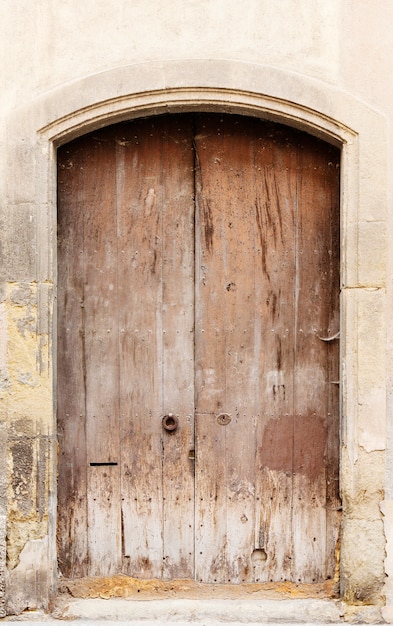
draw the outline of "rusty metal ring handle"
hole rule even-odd
[[[178,427],[179,423],[179,421],[177,417],[171,413],[169,413],[162,418],[162,423],[163,427],[167,432],[171,432],[175,431]]]

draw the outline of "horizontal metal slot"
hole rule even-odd
[[[90,462],[90,466],[92,467],[111,466],[116,466],[119,464],[116,462]]]

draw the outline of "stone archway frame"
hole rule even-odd
[[[9,223],[16,225],[13,215],[17,214],[31,225],[19,234],[21,242],[9,262],[5,316],[11,321],[15,302],[15,283],[24,283],[37,295],[36,311],[38,331],[29,352],[36,350],[38,385],[29,389],[38,462],[33,475],[38,476],[40,464],[45,466],[40,490],[44,516],[29,528],[14,511],[10,528],[15,525],[15,536],[20,536],[19,528],[24,527],[23,541],[16,548],[15,566],[8,574],[6,595],[21,595],[21,605],[46,606],[56,585],[55,519],[56,507],[55,331],[56,241],[56,147],[97,128],[135,117],[187,111],[218,111],[257,116],[304,130],[340,147],[342,151],[341,201],[341,401],[342,419],[341,488],[343,507],[340,568],[342,598],[351,604],[381,604],[384,578],[385,540],[384,520],[380,509],[385,483],[386,413],[385,352],[386,310],[386,229],[387,207],[386,120],[380,113],[332,85],[302,75],[271,67],[224,60],[185,60],[146,63],[116,68],[62,85],[14,111],[7,122],[8,154],[7,194]],[[12,433],[12,419],[20,414],[20,395],[15,393],[8,398],[8,427]],[[26,576],[33,560],[40,584],[35,573],[28,584]]]

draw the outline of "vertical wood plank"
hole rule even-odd
[[[115,145],[110,133],[104,131],[99,135],[90,135],[88,149],[90,158],[88,167],[84,169],[83,191],[85,196],[83,209],[84,219],[84,346],[86,405],[86,430],[88,477],[88,525],[89,575],[109,575],[118,571],[120,564],[120,489],[119,472],[109,468],[104,472],[96,463],[119,463],[119,395],[118,314],[117,292],[118,288],[117,253],[117,221]]]
[[[167,578],[194,578],[194,484],[195,462],[194,425],[194,163],[192,118],[187,117],[171,118],[166,121],[166,129],[163,138],[163,208],[164,220],[162,240],[163,250],[163,308],[162,312],[163,334],[163,414],[173,413],[179,420],[178,430],[170,433],[163,432],[163,576]]]
[[[64,576],[71,577],[83,576],[87,574],[87,535],[85,531],[87,524],[87,493],[85,421],[85,396],[84,377],[85,365],[83,357],[83,279],[83,202],[78,192],[83,183],[84,155],[84,142],[75,142],[64,147],[58,151],[58,258],[57,320],[58,325],[57,350],[57,374],[58,378],[57,415],[59,448],[58,471],[58,495],[57,544],[59,569]]]
[[[88,492],[87,496],[88,510],[89,576],[109,576],[117,574],[120,570],[121,540],[121,531],[119,477],[119,466],[93,466],[88,468]]]
[[[119,187],[121,202],[119,268],[122,276],[121,335],[121,384],[122,496],[124,572],[143,577],[160,577],[191,576],[193,572],[193,509],[194,462],[188,458],[193,447],[193,245],[193,161],[190,123],[174,119],[158,118],[123,126],[118,151],[124,171]],[[179,429],[170,435],[163,430],[161,420],[166,413],[173,413],[179,420]]]
[[[195,490],[195,577],[198,582],[209,583],[219,583],[226,582],[228,576],[227,555],[227,472],[225,438],[216,427],[214,414],[202,413],[195,413],[195,422],[196,455]]]
[[[327,514],[329,479],[337,486],[337,469],[332,476],[327,476],[332,466],[330,455],[337,461],[338,437],[338,417],[337,388],[329,376],[333,373],[331,362],[338,363],[338,341],[325,341],[338,333],[339,289],[338,243],[338,151],[314,139],[303,136],[298,151],[297,211],[296,252],[297,274],[295,316],[295,360],[294,453],[293,532],[294,553],[293,566],[293,576],[296,581],[318,582],[334,575],[334,562],[332,558],[337,538],[337,524],[334,533],[327,525],[333,521],[332,516]]]
[[[162,444],[160,426],[163,402],[162,393],[163,360],[162,343],[162,232],[163,228],[162,195],[162,149],[160,133],[153,122],[141,121],[120,127],[117,136],[118,161],[121,174],[118,181],[119,215],[119,273],[122,277],[120,295],[120,338],[121,372],[120,385],[121,407],[121,442],[123,562],[123,572],[140,578],[162,577],[163,537]]]
[[[286,480],[286,492],[276,490],[277,480],[266,470],[257,437],[262,438],[266,424],[292,411],[293,344],[290,333],[292,327],[293,295],[293,222],[287,181],[280,192],[283,198],[277,198],[276,170],[283,165],[275,162],[272,153],[273,141],[266,136],[266,127],[255,121],[227,118],[224,123],[216,116],[202,122],[196,140],[200,168],[197,185],[197,284],[201,301],[196,300],[196,355],[197,411],[207,418],[197,417],[198,465],[209,466],[209,460],[204,451],[203,438],[220,438],[226,468],[219,477],[214,471],[206,477],[206,468],[197,471],[197,494],[206,501],[211,493],[221,493],[217,508],[225,512],[214,516],[202,514],[197,526],[204,528],[203,537],[208,537],[205,518],[214,520],[210,527],[209,545],[215,544],[221,568],[218,573],[215,563],[217,556],[212,555],[210,564],[202,561],[197,565],[208,579],[235,582],[270,579],[270,575],[284,577],[288,575],[283,569],[290,548],[283,548],[282,541],[290,516],[291,465]],[[275,519],[269,518],[268,489],[273,490],[280,532]],[[218,426],[215,417],[220,410],[231,414],[231,423],[224,427]],[[278,501],[280,497],[288,502],[283,510]],[[200,548],[195,554],[210,552]],[[292,461],[290,448],[287,457]]]
[[[278,581],[291,579],[292,559],[291,522],[293,467],[293,410],[294,332],[293,327],[295,271],[294,208],[296,200],[296,150],[290,129],[266,123],[255,137],[254,158],[256,214],[261,254],[256,288],[260,293],[261,328],[259,378],[256,383],[259,390],[260,415],[257,432],[258,454],[256,465],[256,506],[257,514],[254,561],[255,581]]]
[[[255,200],[253,162],[253,140],[256,123],[252,120],[232,119],[228,117],[219,128],[223,154],[220,162],[221,200],[216,209],[220,222],[224,284],[220,285],[223,303],[222,328],[225,338],[225,350],[223,356],[223,376],[225,387],[225,411],[231,415],[231,422],[226,426],[216,426],[225,432],[227,479],[226,530],[227,542],[227,571],[226,582],[234,583],[249,582],[253,580],[252,560],[255,522],[255,494],[256,416],[259,408],[255,396],[255,386],[259,357],[255,351],[255,337],[260,328],[260,320],[256,312],[255,285],[257,264],[259,260],[256,243]]]
[[[339,486],[340,446],[339,436],[340,430],[340,258],[340,154],[338,150],[327,149],[328,162],[324,161],[324,175],[321,182],[325,199],[325,209],[329,214],[327,220],[330,227],[329,234],[326,238],[327,255],[330,262],[325,278],[325,287],[326,293],[330,293],[330,298],[326,299],[327,309],[326,328],[329,333],[324,342],[327,350],[327,430],[326,453],[326,526],[327,530],[326,541],[325,567],[324,574],[326,579],[333,579],[339,566],[338,555],[338,545],[340,533],[341,511],[341,503]]]
[[[228,540],[227,512],[228,502],[227,425],[219,425],[216,418],[219,413],[231,413],[226,404],[226,308],[225,235],[227,228],[222,204],[226,189],[226,180],[222,181],[221,177],[228,163],[221,165],[226,156],[220,131],[222,123],[214,116],[207,116],[202,119],[197,118],[195,139],[196,161],[196,263],[195,338],[196,418],[196,545],[195,564],[197,581],[226,583],[229,575],[227,556]]]

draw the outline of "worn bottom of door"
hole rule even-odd
[[[138,579],[193,579],[198,583],[235,584],[285,581],[320,584],[335,577],[339,518],[338,473],[339,151],[303,133],[260,120],[227,115],[199,114],[158,117],[119,124],[78,139],[58,150],[58,417],[59,431],[58,556],[60,572],[68,578],[125,574]]]
[[[61,579],[58,589],[59,595],[82,599],[95,598],[123,598],[143,600],[153,600],[170,598],[183,599],[242,599],[251,597],[255,600],[301,598],[310,598],[321,599],[338,597],[339,591],[338,577],[319,583],[293,583],[289,581],[282,581],[278,583],[241,583],[237,585],[198,583],[192,580],[182,579],[161,580],[157,579],[143,579],[135,578],[123,575],[108,577],[88,577],[80,579]]]

